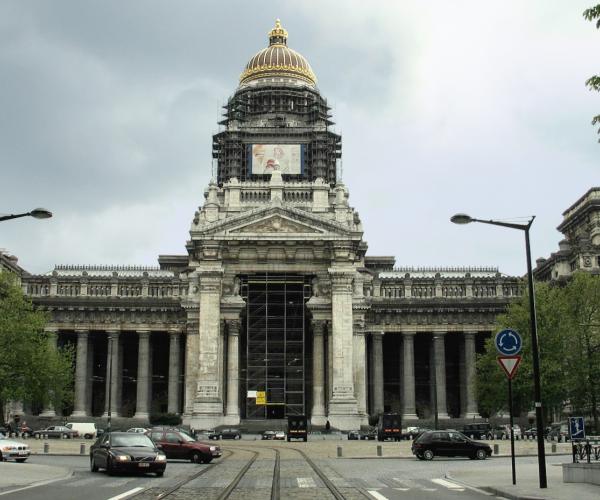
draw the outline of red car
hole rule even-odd
[[[186,433],[176,429],[153,429],[147,434],[158,446],[159,444],[168,459],[188,459],[195,463],[210,463],[213,459],[221,456],[222,454],[220,447],[201,443]]]

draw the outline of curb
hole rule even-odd
[[[388,455],[386,456],[353,456],[331,457],[324,457],[331,459],[361,459],[359,460],[368,459],[415,459],[415,456],[394,456]],[[509,454],[502,454],[500,455],[493,455],[486,458],[489,459],[509,458],[512,456]],[[531,454],[516,454],[514,458],[537,457],[537,453],[533,453]],[[550,456],[571,456],[571,453],[555,453]]]
[[[521,495],[517,494],[494,487],[484,486],[475,486],[469,483],[454,478],[448,470],[445,474],[445,478],[449,479],[458,484],[460,484],[470,489],[481,492],[488,493],[497,497],[501,497],[506,499],[515,500],[545,500],[545,498],[536,496],[526,495]]]

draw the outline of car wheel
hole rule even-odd
[[[190,459],[192,463],[196,463],[198,464],[203,462],[203,460],[202,455],[198,452],[193,452]]]
[[[90,468],[91,472],[98,472],[98,468],[95,463],[95,461],[92,457],[90,460]]]
[[[241,439],[241,436],[240,435],[236,435],[235,438],[236,439]]]
[[[3,457],[1,451],[0,454],[0,463],[3,462]]]
[[[423,452],[423,457],[424,459],[429,461],[433,459],[434,458],[434,454],[432,450],[428,449]]]
[[[420,454],[416,454],[416,456],[419,460],[423,461],[421,460],[425,460],[424,459],[423,455],[419,453]]]
[[[64,439],[70,438],[69,437],[69,435],[65,433],[60,436]]]
[[[487,454],[485,450],[483,449],[478,449],[476,452],[476,458],[479,460],[484,460],[487,458]]]
[[[156,474],[157,477],[163,477],[164,475],[164,471],[157,471]]]
[[[92,435],[90,434],[85,434],[84,437],[84,439],[91,439],[92,437]]]

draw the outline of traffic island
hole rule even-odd
[[[563,482],[568,483],[585,483],[589,484],[600,485],[600,463],[565,463],[567,464],[562,464]]]

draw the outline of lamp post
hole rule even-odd
[[[17,218],[29,216],[39,219],[45,219],[53,217],[51,212],[43,208],[37,208],[29,212],[17,214],[13,214],[0,216],[0,221],[4,221]]]
[[[531,226],[536,216],[531,217],[527,224],[522,224],[512,223],[490,220],[484,220],[473,218],[466,214],[456,214],[449,220],[456,224],[466,224],[474,222],[499,226],[524,231],[525,235],[529,297],[531,341],[533,367],[534,389],[534,401],[536,416],[536,421],[538,454],[539,484],[540,488],[547,488],[547,480],[545,458],[543,416],[542,405],[539,360],[539,355],[537,335],[537,326],[535,306],[535,297],[532,270],[529,231]]]

